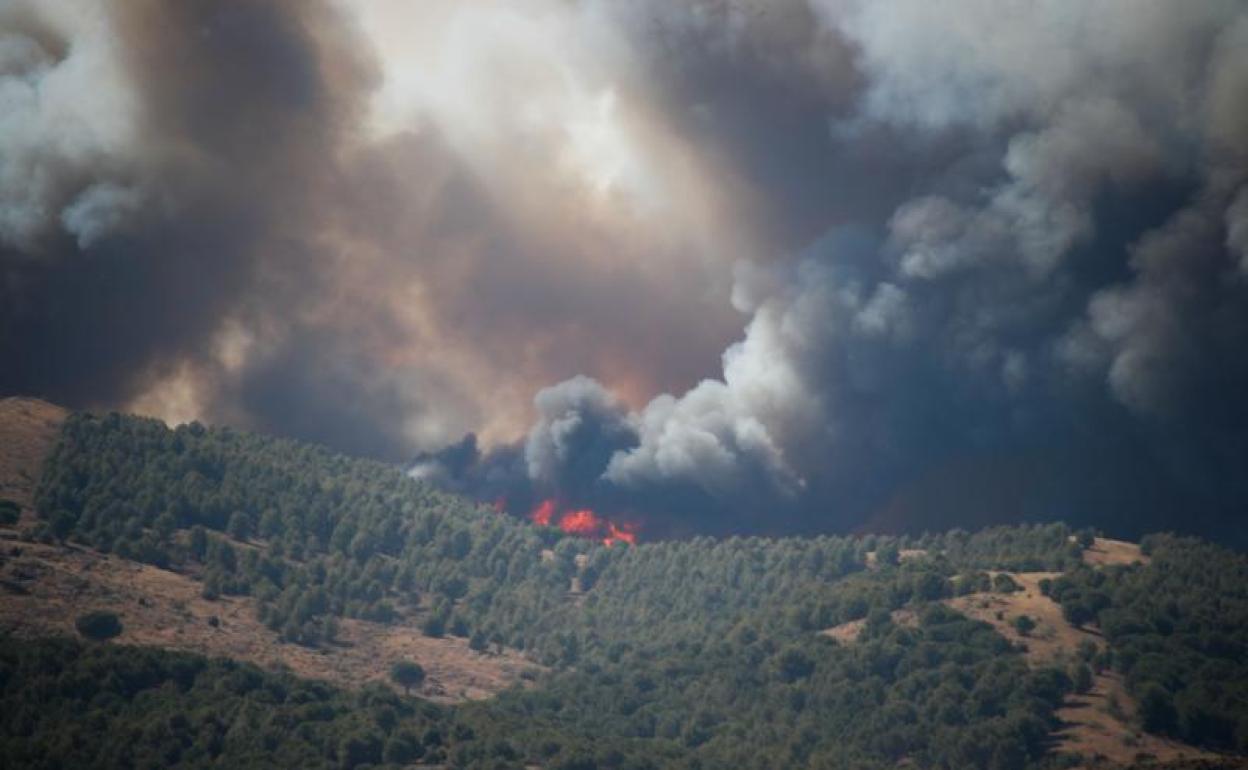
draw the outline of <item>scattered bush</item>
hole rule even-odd
[[[79,634],[86,638],[100,641],[114,638],[122,633],[123,627],[117,614],[110,611],[93,611],[80,616],[75,620],[75,627]]]

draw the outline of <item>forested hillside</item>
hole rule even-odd
[[[1079,762],[1055,749],[1056,710],[1080,683],[1086,655],[1036,662],[997,631],[946,606],[953,596],[1018,590],[1004,571],[1066,573],[1047,588],[1080,623],[1100,619],[1111,648],[1092,661],[1127,673],[1147,727],[1223,751],[1248,751],[1248,706],[1243,697],[1244,558],[1211,546],[1157,538],[1149,565],[1092,569],[1082,559],[1092,536],[1057,524],[906,537],[728,538],[606,546],[520,521],[433,490],[384,464],[345,458],[313,446],[195,425],[170,430],[156,420],[76,414],[67,421],[38,488],[39,540],[72,543],[178,571],[201,581],[204,596],[250,595],[260,619],[290,645],[332,647],[342,618],[361,618],[465,638],[476,651],[512,647],[551,669],[535,683],[478,703],[436,708],[375,685],[350,694],[227,663],[151,651],[131,660],[106,646],[8,640],[3,649],[4,733],[9,744],[29,738],[22,765],[124,765],[142,755],[157,765],[354,766],[402,761],[447,762],[456,767],[894,768],[899,762],[929,769],[1068,767]],[[187,716],[149,736],[138,727],[165,708]],[[848,623],[862,625],[853,642],[819,632]],[[1152,704],[1159,687],[1174,705],[1156,722]],[[64,733],[65,722],[80,710],[92,714],[79,729]],[[1193,716],[1188,702],[1210,703],[1209,712]]]
[[[1248,753],[1248,559],[1195,539],[1150,535],[1141,545],[1152,558],[1148,567],[1117,567],[1101,570],[1078,568],[1055,582],[1049,591],[1073,624],[1094,624],[1102,630],[1110,646],[1104,662],[1123,673],[1132,694],[1140,701],[1142,725],[1151,732],[1175,736],[1194,744]]]

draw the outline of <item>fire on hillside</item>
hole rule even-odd
[[[568,534],[589,539],[596,539],[609,546],[619,543],[636,544],[640,527],[635,523],[614,521],[588,508],[574,508],[562,505],[559,501],[553,498],[547,498],[535,505],[527,514],[528,520],[539,526],[548,526],[555,527]],[[494,507],[501,512],[508,510],[507,501],[500,499],[495,502]]]

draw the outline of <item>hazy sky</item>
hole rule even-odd
[[[1170,527],[1215,531],[1248,512],[1248,14],[1242,2],[947,0],[489,1],[0,0],[0,391],[43,396],[70,405],[233,424],[402,462],[477,434],[419,472],[480,495],[592,505],[674,532],[783,531],[932,526],[1034,517],[1105,521],[1123,532]]]

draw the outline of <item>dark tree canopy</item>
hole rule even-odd
[[[171,431],[153,420],[76,414],[67,421],[38,488],[37,511],[73,542],[196,575],[206,596],[251,595],[261,621],[283,642],[314,647],[334,643],[340,618],[407,625],[473,648],[510,647],[548,668],[536,681],[481,703],[457,707],[444,719],[411,722],[398,706],[369,705],[366,722],[344,721],[308,750],[334,766],[414,761],[463,767],[687,767],[761,769],[842,767],[882,770],[906,762],[933,768],[1043,768],[1058,704],[1086,679],[1079,667],[1036,668],[990,626],[966,618],[940,603],[950,595],[1018,589],[1002,571],[1065,571],[1046,590],[1071,615],[1103,627],[1112,654],[1078,652],[1080,664],[1120,668],[1135,694],[1152,682],[1166,692],[1149,724],[1214,746],[1240,746],[1245,660],[1235,581],[1243,577],[1242,559],[1223,551],[1149,542],[1154,564],[1126,570],[1084,568],[1075,532],[1060,523],[908,537],[709,538],[609,547],[538,528],[431,489],[390,466],[337,456],[318,447],[189,425]],[[842,645],[819,631],[855,620],[866,626],[857,642]],[[266,740],[274,757],[307,741],[276,725]],[[1213,682],[1189,675],[1213,659],[1224,696],[1204,697]],[[1210,596],[1227,601],[1228,620],[1214,624]],[[393,681],[407,691],[418,683],[396,669]],[[1193,562],[1217,563],[1222,583]],[[901,612],[918,622],[894,622]]]
[[[123,628],[119,618],[116,613],[108,611],[93,611],[78,617],[75,622],[75,629],[84,637],[95,640],[105,640],[113,638],[121,634]]]
[[[389,675],[392,681],[404,688],[405,692],[409,691],[413,687],[418,687],[424,682],[426,675],[424,668],[415,662],[407,661],[399,661],[392,665]]]

